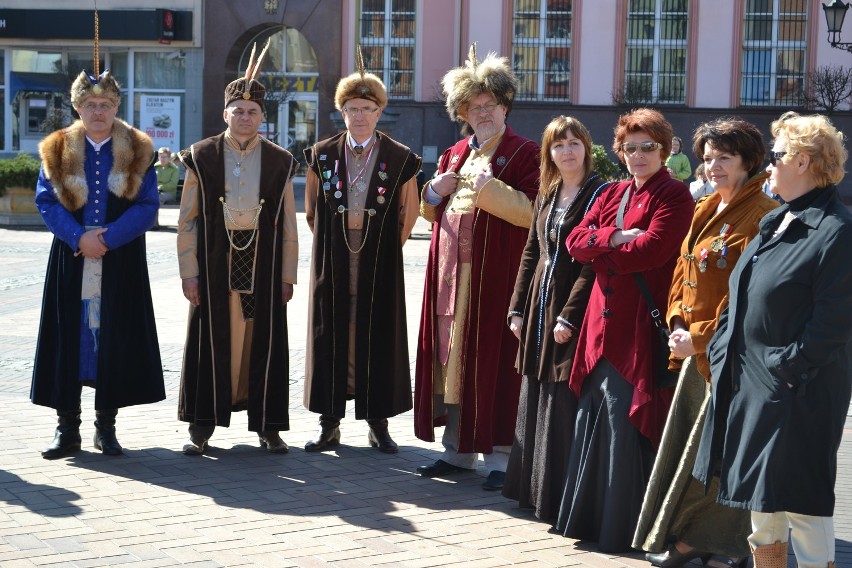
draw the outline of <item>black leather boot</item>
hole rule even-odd
[[[305,451],[310,452],[315,452],[322,451],[327,448],[339,445],[341,437],[339,427],[340,419],[333,416],[321,415],[319,421],[320,429],[315,440],[308,441],[305,446]]]
[[[113,456],[121,455],[123,452],[122,448],[116,438],[115,429],[115,425],[117,413],[117,409],[96,410],[95,432],[93,441],[95,449],[100,450],[103,454]]]
[[[370,428],[368,435],[368,441],[372,447],[376,447],[383,453],[393,454],[398,452],[398,446],[389,435],[387,419],[368,419],[367,421]]]
[[[81,410],[79,407],[73,410],[57,410],[58,422],[53,442],[41,452],[44,459],[57,459],[65,456],[80,450],[81,446],[81,437],[79,428],[81,424]]]

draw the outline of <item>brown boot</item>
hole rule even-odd
[[[787,568],[788,542],[777,541],[773,544],[760,546],[752,549],[754,568]]]

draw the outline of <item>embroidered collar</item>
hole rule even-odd
[[[504,125],[499,133],[485,140],[480,143],[476,140],[476,136],[474,135],[470,137],[468,144],[472,150],[477,151],[482,151],[493,141],[498,140],[502,137],[506,130],[506,126]]]

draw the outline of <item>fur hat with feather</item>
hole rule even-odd
[[[498,56],[495,52],[489,52],[481,63],[477,58],[475,42],[470,47],[467,61],[460,67],[453,69],[446,73],[442,80],[443,91],[446,98],[446,108],[451,119],[455,121],[462,121],[459,112],[464,110],[470,101],[481,93],[490,93],[497,99],[498,103],[506,107],[507,115],[511,110],[512,104],[519,87],[518,81],[511,67],[507,58]]]
[[[370,100],[381,108],[386,108],[388,101],[388,97],[386,87],[380,78],[374,74],[366,72],[365,64],[359,45],[356,50],[356,71],[340,80],[336,88],[334,102],[337,109],[342,111],[344,105],[349,99],[360,98]]]

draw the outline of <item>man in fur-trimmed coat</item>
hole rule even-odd
[[[42,163],[36,190],[36,204],[48,229],[55,235],[48,262],[31,392],[32,403],[57,409],[58,424],[52,444],[41,452],[45,459],[56,459],[81,449],[81,387],[96,388],[94,447],[109,456],[123,453],[114,433],[117,408],[163,400],[165,392],[146,261],[145,231],[155,223],[159,205],[155,173],[152,167],[153,144],[145,134],[116,118],[121,96],[119,86],[107,70],[96,78],[82,71],[71,87],[71,102],[81,119],[69,127],[48,135],[39,146]]]

